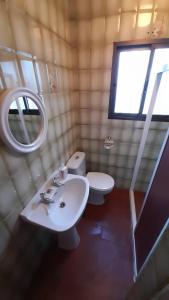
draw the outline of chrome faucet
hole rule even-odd
[[[48,198],[45,197],[45,193],[43,192],[44,193],[40,193],[40,196],[41,198],[39,202],[40,203],[44,204],[44,207],[46,211],[47,215],[50,215],[50,204],[55,202],[53,201],[55,200],[52,200]]]
[[[61,178],[59,174],[53,178],[53,185],[57,187],[64,186],[64,183],[61,182],[62,179]]]
[[[51,198],[45,197],[45,194],[47,193],[42,192],[44,193],[40,193],[41,200],[40,201],[41,203],[48,204],[54,203],[56,201],[53,199],[49,199]]]

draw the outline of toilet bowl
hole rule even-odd
[[[88,178],[90,188],[89,193],[88,203],[96,205],[100,205],[104,203],[105,202],[104,195],[105,195],[111,192],[114,186],[114,179],[109,175],[104,173],[98,172],[88,172],[86,177]]]
[[[68,160],[67,164],[68,170],[69,173],[74,174],[85,176],[88,178],[90,189],[89,194],[88,203],[96,205],[100,205],[104,203],[105,201],[104,196],[112,190],[114,186],[114,179],[109,175],[104,173],[98,172],[88,172],[86,176],[86,172],[86,164],[85,153],[83,152],[77,152],[72,155],[72,157]]]

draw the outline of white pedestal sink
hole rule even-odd
[[[75,249],[79,244],[80,238],[76,229],[76,224],[79,220],[86,206],[89,192],[89,185],[88,181],[85,177],[77,175],[69,174],[65,180],[60,181],[63,185],[59,187],[56,187],[56,194],[54,197],[54,203],[50,204],[45,204],[41,202],[40,197],[40,193],[48,190],[52,185],[52,178],[56,175],[56,171],[50,178],[43,186],[28,204],[21,213],[21,217],[25,220],[48,229],[56,232],[58,237],[58,247],[65,249]]]

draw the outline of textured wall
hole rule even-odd
[[[33,273],[39,262],[44,250],[48,245],[51,234],[24,222],[18,218],[20,212],[47,178],[59,165],[61,160],[66,161],[77,148],[77,112],[78,98],[77,87],[78,81],[76,69],[77,65],[77,49],[72,46],[71,39],[71,29],[74,25],[69,22],[67,15],[67,1],[47,1],[43,0],[37,1],[11,1],[0,1],[0,88],[23,86],[27,86],[39,94],[46,108],[49,121],[49,127],[46,142],[36,151],[28,155],[21,155],[7,149],[0,139],[0,255],[0,298],[4,300],[9,299],[19,299],[28,285]]]
[[[113,0],[102,1],[96,0],[86,1],[76,0],[77,10],[71,12],[72,18],[75,17],[78,24],[77,37],[79,60],[78,59],[79,73],[80,107],[80,148],[87,153],[88,169],[107,172],[115,178],[116,187],[129,188],[130,185],[144,122],[127,121],[119,120],[107,120],[110,87],[113,47],[113,42],[118,41],[142,39],[153,37],[169,37],[169,6],[168,1],[160,1],[142,0],[138,1],[132,0],[113,1]],[[136,187],[139,190],[145,190],[150,177],[161,146],[168,124],[154,123],[153,121],[149,134]],[[110,136],[114,139],[116,146],[110,151],[103,150],[103,141],[106,135]],[[148,26],[141,26],[143,21],[147,25]]]

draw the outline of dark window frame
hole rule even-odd
[[[146,119],[146,115],[142,113],[143,111],[147,90],[148,85],[151,71],[155,49],[162,48],[169,48],[169,39],[165,38],[167,39],[156,39],[147,41],[143,40],[138,41],[120,42],[115,42],[114,45],[113,57],[112,66],[111,82],[110,87],[110,94],[109,103],[108,118],[110,119],[133,120],[144,120]],[[150,49],[151,51],[147,70],[143,89],[141,97],[139,113],[138,114],[128,113],[115,113],[114,111],[115,107],[116,95],[117,82],[118,70],[119,57],[120,51],[124,50],[135,49],[133,48],[138,49],[136,48]],[[168,122],[169,120],[169,115],[153,115],[152,117],[152,121],[159,121]]]
[[[25,107],[26,108],[22,110],[23,114],[26,115],[40,115],[40,113],[38,109],[31,109],[29,108],[29,104],[27,98],[28,97],[24,97],[24,96],[22,97],[24,102]],[[19,114],[19,113],[18,109],[10,109],[9,112],[9,114]]]

